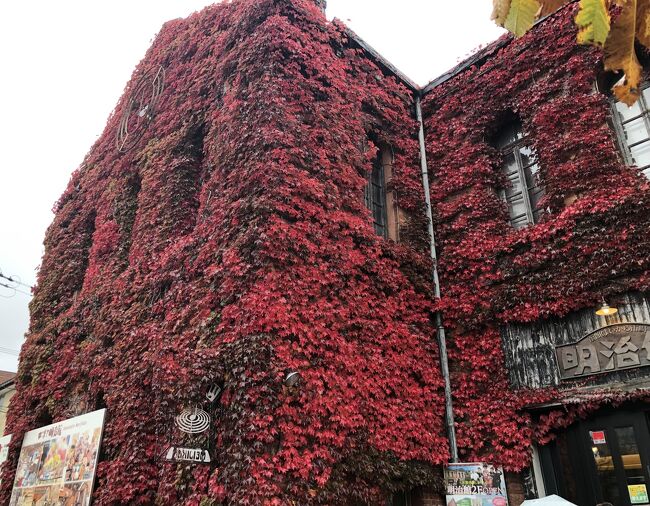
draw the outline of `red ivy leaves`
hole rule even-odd
[[[558,398],[555,389],[513,392],[509,387],[498,327],[513,322],[523,323],[551,317],[563,317],[573,311],[595,305],[601,295],[648,289],[650,263],[648,182],[642,176],[622,163],[608,120],[608,100],[593,89],[599,67],[597,51],[575,45],[574,8],[566,8],[521,38],[508,42],[498,53],[434,89],[425,101],[427,144],[435,178],[431,189],[435,200],[445,321],[451,325],[450,351],[462,459],[488,460],[518,471],[528,465],[533,434],[543,442],[557,429],[609,402],[621,402],[613,392],[601,391],[583,403],[549,415],[534,423],[525,407]],[[508,225],[506,212],[495,188],[503,185],[499,157],[488,141],[512,112],[520,117],[539,158],[549,212],[541,223],[517,232]],[[575,203],[565,208],[566,197],[579,196]]]
[[[418,148],[410,91],[367,59],[338,24],[328,24],[312,1],[241,0],[211,7],[198,14],[166,24],[132,78],[134,84],[146,69],[165,67],[165,86],[152,123],[134,150],[120,155],[113,140],[120,114],[114,115],[60,200],[46,239],[46,251],[32,310],[31,333],[22,356],[16,395],[8,423],[18,442],[24,430],[104,406],[109,409],[94,504],[339,504],[355,500],[378,504],[392,488],[429,484],[434,478],[433,467],[447,460],[441,389],[426,254],[426,228],[417,217],[404,226],[404,245],[395,245],[376,236],[363,201],[364,186],[376,152],[369,137],[391,144],[396,152],[393,185],[403,210],[419,213],[422,197],[418,166]],[[189,468],[161,462],[174,416],[183,405],[199,402],[211,382],[222,382],[225,390],[215,413],[214,467]],[[300,371],[303,384],[299,390],[282,387],[288,370]],[[7,498],[12,479],[9,465],[0,502]],[[116,110],[121,111],[129,95],[129,85]]]

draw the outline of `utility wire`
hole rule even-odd
[[[4,347],[0,347],[0,353],[2,353],[10,355],[19,356],[19,351]]]
[[[30,297],[33,295],[29,293],[21,290],[17,288],[4,283],[0,283],[0,286],[7,288],[14,291],[25,295]]]
[[[32,287],[18,280],[13,277],[4,275],[0,269],[0,278],[2,278],[13,283],[20,285],[26,288],[31,289]]]

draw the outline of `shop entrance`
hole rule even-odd
[[[639,410],[630,411],[616,410],[590,420],[576,424],[553,444],[541,449],[540,454],[543,476],[547,494],[556,493],[581,506],[593,506],[607,501],[615,506],[650,505],[650,434],[647,411]]]

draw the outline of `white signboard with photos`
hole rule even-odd
[[[16,475],[9,506],[17,506],[55,504],[81,506],[86,506],[90,504],[104,422],[105,410],[101,410],[30,431],[26,433],[24,439],[16,470]]]
[[[508,506],[508,499],[503,468],[484,463],[451,463],[444,468],[444,475],[446,491],[446,506]]]

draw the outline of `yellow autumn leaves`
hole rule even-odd
[[[624,77],[623,81],[614,86],[613,90],[617,98],[631,106],[638,98],[642,69],[636,55],[635,46],[636,18],[637,14],[637,0],[626,0],[621,13],[613,20],[611,28],[604,46],[604,64],[606,70],[623,71]],[[638,4],[644,1],[639,0]]]
[[[580,8],[575,20],[578,27],[578,44],[591,44],[603,47],[605,70],[622,71],[623,77],[613,88],[616,98],[631,106],[638,98],[642,69],[635,52],[635,41],[650,49],[650,0],[580,0]],[[492,18],[498,25],[503,26],[517,36],[521,36],[529,30],[537,19],[553,12],[569,0],[493,0],[494,7]]]
[[[493,0],[494,9],[492,14],[492,18],[498,25],[503,26],[518,37],[526,33],[537,19],[553,12],[569,1],[567,0]]]
[[[579,27],[578,40],[579,44],[594,44],[604,46],[610,31],[610,18],[607,5],[605,0],[586,0],[581,3],[579,12],[575,19],[576,23]]]

